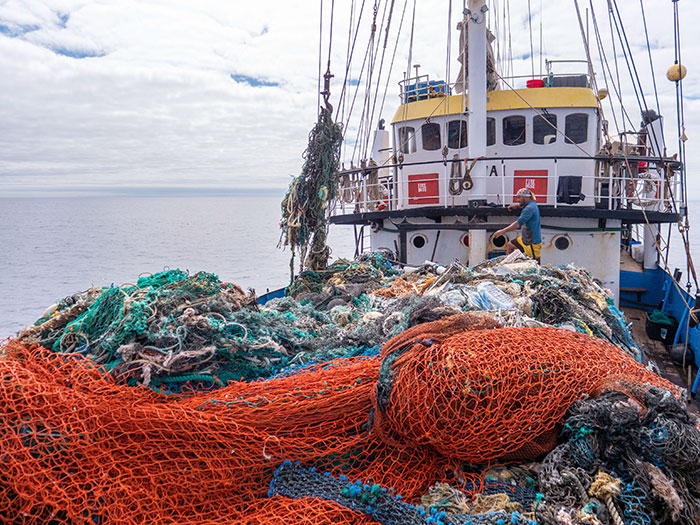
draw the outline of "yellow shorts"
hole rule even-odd
[[[525,244],[521,236],[517,236],[516,242],[525,254],[526,255],[539,261],[541,252],[542,243],[534,244]]]

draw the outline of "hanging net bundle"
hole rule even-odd
[[[304,162],[301,173],[291,183],[288,191],[282,202],[282,216],[280,224],[282,231],[281,245],[289,246],[292,251],[290,266],[293,276],[294,270],[294,255],[298,250],[301,269],[321,270],[326,268],[330,254],[330,249],[326,244],[328,229],[329,204],[336,198],[338,187],[340,149],[343,138],[342,126],[333,121],[332,110],[322,107],[317,121],[309,136],[309,142],[304,154]]]

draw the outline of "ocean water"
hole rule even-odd
[[[231,197],[164,197],[0,198],[0,338],[8,336],[34,321],[51,305],[61,298],[90,287],[135,282],[140,274],[157,272],[169,268],[188,269],[192,274],[200,270],[215,273],[223,280],[254,288],[258,294],[285,286],[289,281],[290,251],[278,249],[281,195]],[[352,227],[333,228],[329,243],[333,250],[332,257],[351,257],[355,254]]]
[[[34,321],[52,304],[63,297],[90,287],[133,282],[143,273],[153,273],[169,268],[187,269],[194,273],[201,270],[216,273],[223,280],[254,288],[258,294],[284,286],[289,282],[289,251],[278,249],[281,194],[260,196],[211,197],[124,197],[0,198],[0,338],[8,336]],[[333,257],[353,257],[354,247],[352,227],[332,227],[329,239]],[[700,200],[690,204],[690,216],[696,227],[690,231],[695,254],[700,258]],[[676,238],[668,265],[685,269],[685,254],[681,243]]]

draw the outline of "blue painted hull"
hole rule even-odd
[[[696,363],[700,363],[700,325],[688,329],[688,307],[693,308],[695,303],[694,298],[684,291],[679,283],[674,283],[673,277],[667,272],[661,269],[643,271],[642,272],[620,271],[620,289],[628,288],[645,289],[645,292],[620,292],[620,305],[638,308],[650,311],[657,308],[672,316],[680,323],[673,344],[687,344],[692,349]],[[692,387],[692,394],[696,393],[700,383],[700,372],[696,377]]]

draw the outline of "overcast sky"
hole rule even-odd
[[[237,189],[281,189],[299,171],[308,133],[316,117],[319,29],[319,1],[155,0],[0,0],[0,195],[160,191],[215,191]],[[685,84],[689,186],[691,198],[700,198],[699,164],[700,151],[694,146],[700,134],[699,36],[692,22],[700,19],[700,1],[680,0],[683,51],[689,74]],[[539,71],[540,25],[546,58],[585,58],[573,0],[546,1],[540,14],[540,0],[531,0],[535,67]],[[676,152],[676,122],[674,85],[665,79],[665,71],[673,62],[672,1],[644,0],[662,111],[665,117],[669,153]],[[433,77],[445,78],[449,0],[417,1],[412,59]],[[618,0],[649,105],[655,105],[638,0]],[[346,63],[351,0],[336,0],[332,54],[333,102],[337,101]],[[527,1],[512,0],[510,20],[515,73],[529,73],[531,65]],[[382,117],[390,120],[398,102],[396,83],[406,70],[413,5],[408,3]],[[367,0],[349,77],[356,80],[366,48],[373,1]],[[625,104],[636,126],[639,120],[639,111],[618,46]],[[405,0],[395,0],[382,85],[386,76]],[[609,60],[613,59],[605,0],[593,0]],[[453,1],[451,79],[456,78],[458,34],[453,28],[461,15],[462,1]],[[330,1],[324,1],[324,70],[327,41]],[[507,0],[491,1],[492,11],[502,13]],[[378,23],[380,27],[386,2],[379,2]],[[602,74],[594,45],[593,54],[601,84]],[[351,122],[349,137],[356,131],[356,123]],[[362,0],[354,0],[357,15]],[[584,10],[588,0],[579,0]]]

